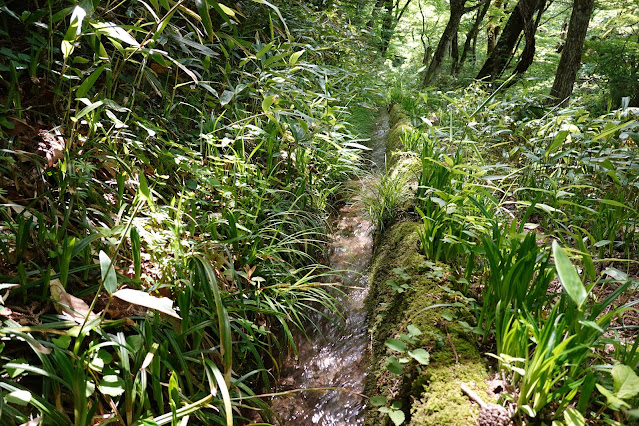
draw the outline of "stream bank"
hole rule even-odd
[[[480,409],[463,395],[459,387],[462,382],[468,383],[486,400],[492,400],[486,392],[487,369],[473,338],[464,325],[474,321],[472,314],[464,310],[463,297],[448,280],[449,271],[446,265],[430,262],[420,253],[419,223],[404,221],[393,225],[378,237],[369,275],[370,288],[366,303],[372,347],[369,362],[369,371],[366,381],[366,396],[376,397],[376,407],[369,407],[364,425],[381,426],[393,424],[388,413],[401,411],[395,422],[404,417],[406,425],[475,425]],[[408,182],[420,167],[414,156],[402,153],[401,135],[412,126],[397,104],[390,109],[390,129],[387,144],[389,163],[388,174],[406,174]],[[428,351],[429,359],[411,356],[420,349]]]

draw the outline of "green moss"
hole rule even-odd
[[[413,128],[411,124],[406,120],[401,120],[391,127],[389,131],[388,136],[386,147],[387,153],[394,153],[394,152],[402,149],[403,147],[401,139],[405,132],[410,132]]]
[[[421,224],[410,222],[402,222],[391,227],[379,240],[370,274],[371,286],[367,302],[372,338],[372,351],[366,389],[368,395],[385,395],[389,401],[402,401],[412,425],[471,425],[479,410],[461,392],[459,386],[461,382],[474,382],[481,390],[487,377],[484,363],[474,343],[457,321],[446,321],[441,315],[446,309],[460,320],[472,321],[464,311],[456,311],[451,308],[427,308],[433,305],[454,302],[449,292],[445,288],[446,282],[445,278],[434,279],[432,272],[426,265],[426,260],[419,250],[419,231]],[[385,366],[387,358],[391,353],[384,344],[387,339],[394,338],[405,332],[409,324],[418,327],[422,333],[413,348],[425,348],[431,355],[431,363],[426,367],[412,365],[403,376],[390,373]],[[399,267],[411,276],[410,291],[398,293],[387,284],[385,280],[399,278],[392,270]],[[369,410],[365,425],[388,425],[387,416],[374,410]],[[437,265],[445,269],[445,265]]]
[[[402,176],[406,177],[408,182],[412,181],[416,182],[422,167],[421,161],[417,153],[410,152],[396,152],[390,155],[392,159],[393,167],[390,171],[391,177],[396,178],[394,177]]]
[[[390,128],[387,139],[386,149],[388,160],[388,164],[391,168],[395,166],[397,159],[395,153],[401,151],[403,147],[401,142],[401,138],[405,132],[409,132],[413,130],[413,128],[408,117],[397,103],[390,108],[389,117],[389,124]]]
[[[472,358],[467,358],[460,360],[459,364],[454,364],[454,357],[450,366],[443,363],[435,363],[428,368],[428,383],[423,386],[423,391],[419,399],[412,405],[410,425],[421,426],[431,425],[436,426],[444,425],[465,426],[475,424],[479,413],[479,407],[470,403],[468,399],[460,390],[460,384],[464,382],[473,382],[481,387],[487,378],[486,370],[480,360]],[[483,392],[479,392],[483,399],[488,400]]]
[[[389,125],[392,127],[400,121],[408,121],[408,116],[402,108],[400,104],[394,103],[396,104],[392,104],[389,110]]]

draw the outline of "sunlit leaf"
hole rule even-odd
[[[567,408],[564,413],[564,419],[566,422],[566,426],[585,426],[585,419],[579,411],[574,408]]]
[[[553,253],[555,260],[557,273],[560,281],[569,296],[580,310],[586,300],[588,295],[588,294],[576,270],[567,255],[557,242],[558,241],[553,241]]]
[[[92,22],[91,25],[96,29],[98,33],[102,33],[111,38],[116,39],[123,42],[138,48],[140,45],[129,33],[122,28],[111,22]]]
[[[394,425],[398,426],[404,423],[405,419],[405,414],[400,410],[393,410],[388,413],[390,419],[393,421]]]
[[[126,288],[117,291],[112,294],[116,297],[127,302],[152,309],[161,312],[179,319],[181,318],[175,311],[173,308],[173,301],[166,297],[155,297],[143,291]]]
[[[394,351],[397,351],[402,353],[406,352],[407,348],[407,347],[406,343],[396,339],[390,339],[386,340],[385,345],[389,348]]]
[[[27,406],[31,400],[31,393],[27,390],[15,390],[5,395],[5,398],[8,403],[13,403],[22,406]]]
[[[123,379],[116,375],[104,375],[100,383],[98,384],[98,388],[100,391],[102,393],[109,396],[116,397],[122,395],[125,391],[125,383]]]
[[[408,355],[410,356],[418,362],[423,365],[428,365],[430,360],[430,356],[428,352],[423,349],[419,348],[412,351],[408,351]]]
[[[633,369],[628,366],[620,364],[613,367],[612,374],[616,396],[622,399],[629,399],[634,397],[639,394],[639,378]]]
[[[104,251],[100,251],[99,255],[99,259],[101,272],[101,276],[105,290],[110,294],[113,294],[117,289],[117,278],[114,267],[110,258]]]
[[[235,95],[235,92],[227,90],[224,90],[221,96],[220,97],[220,105],[222,106],[226,105],[232,100]]]
[[[305,53],[305,50],[302,50],[292,53],[289,59],[289,64],[290,66],[294,66],[302,55]]]

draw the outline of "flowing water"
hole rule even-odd
[[[298,359],[291,357],[285,360],[281,372],[280,391],[299,389],[322,388],[337,388],[341,390],[296,392],[273,401],[274,410],[280,418],[282,425],[315,425],[330,426],[363,424],[365,403],[362,396],[367,365],[368,337],[364,301],[368,291],[368,281],[367,272],[372,255],[372,240],[373,226],[368,217],[365,206],[360,199],[361,194],[374,185],[376,170],[383,170],[385,161],[385,144],[388,131],[388,117],[383,111],[377,122],[370,143],[371,174],[349,183],[357,194],[340,209],[335,219],[329,254],[330,265],[333,269],[343,271],[337,278],[345,287],[345,294],[342,299],[344,320],[341,328],[318,316],[316,323],[319,329],[309,329],[310,340],[300,339],[298,346]]]

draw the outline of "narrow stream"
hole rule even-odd
[[[318,316],[317,322],[320,332],[311,329],[310,340],[300,339],[298,346],[299,355],[296,361],[292,355],[282,365],[279,391],[301,389],[331,387],[344,389],[340,391],[304,391],[273,400],[273,408],[280,418],[282,425],[315,425],[330,426],[363,424],[365,403],[362,397],[367,366],[368,338],[364,301],[368,291],[368,278],[367,273],[373,250],[373,226],[368,217],[365,206],[360,199],[361,194],[373,185],[377,175],[376,171],[385,168],[385,146],[388,129],[388,116],[383,110],[376,123],[370,143],[371,174],[348,183],[353,187],[355,195],[339,211],[335,219],[329,253],[330,265],[333,269],[343,271],[337,278],[347,289],[341,300],[344,310],[344,321],[342,329]]]

